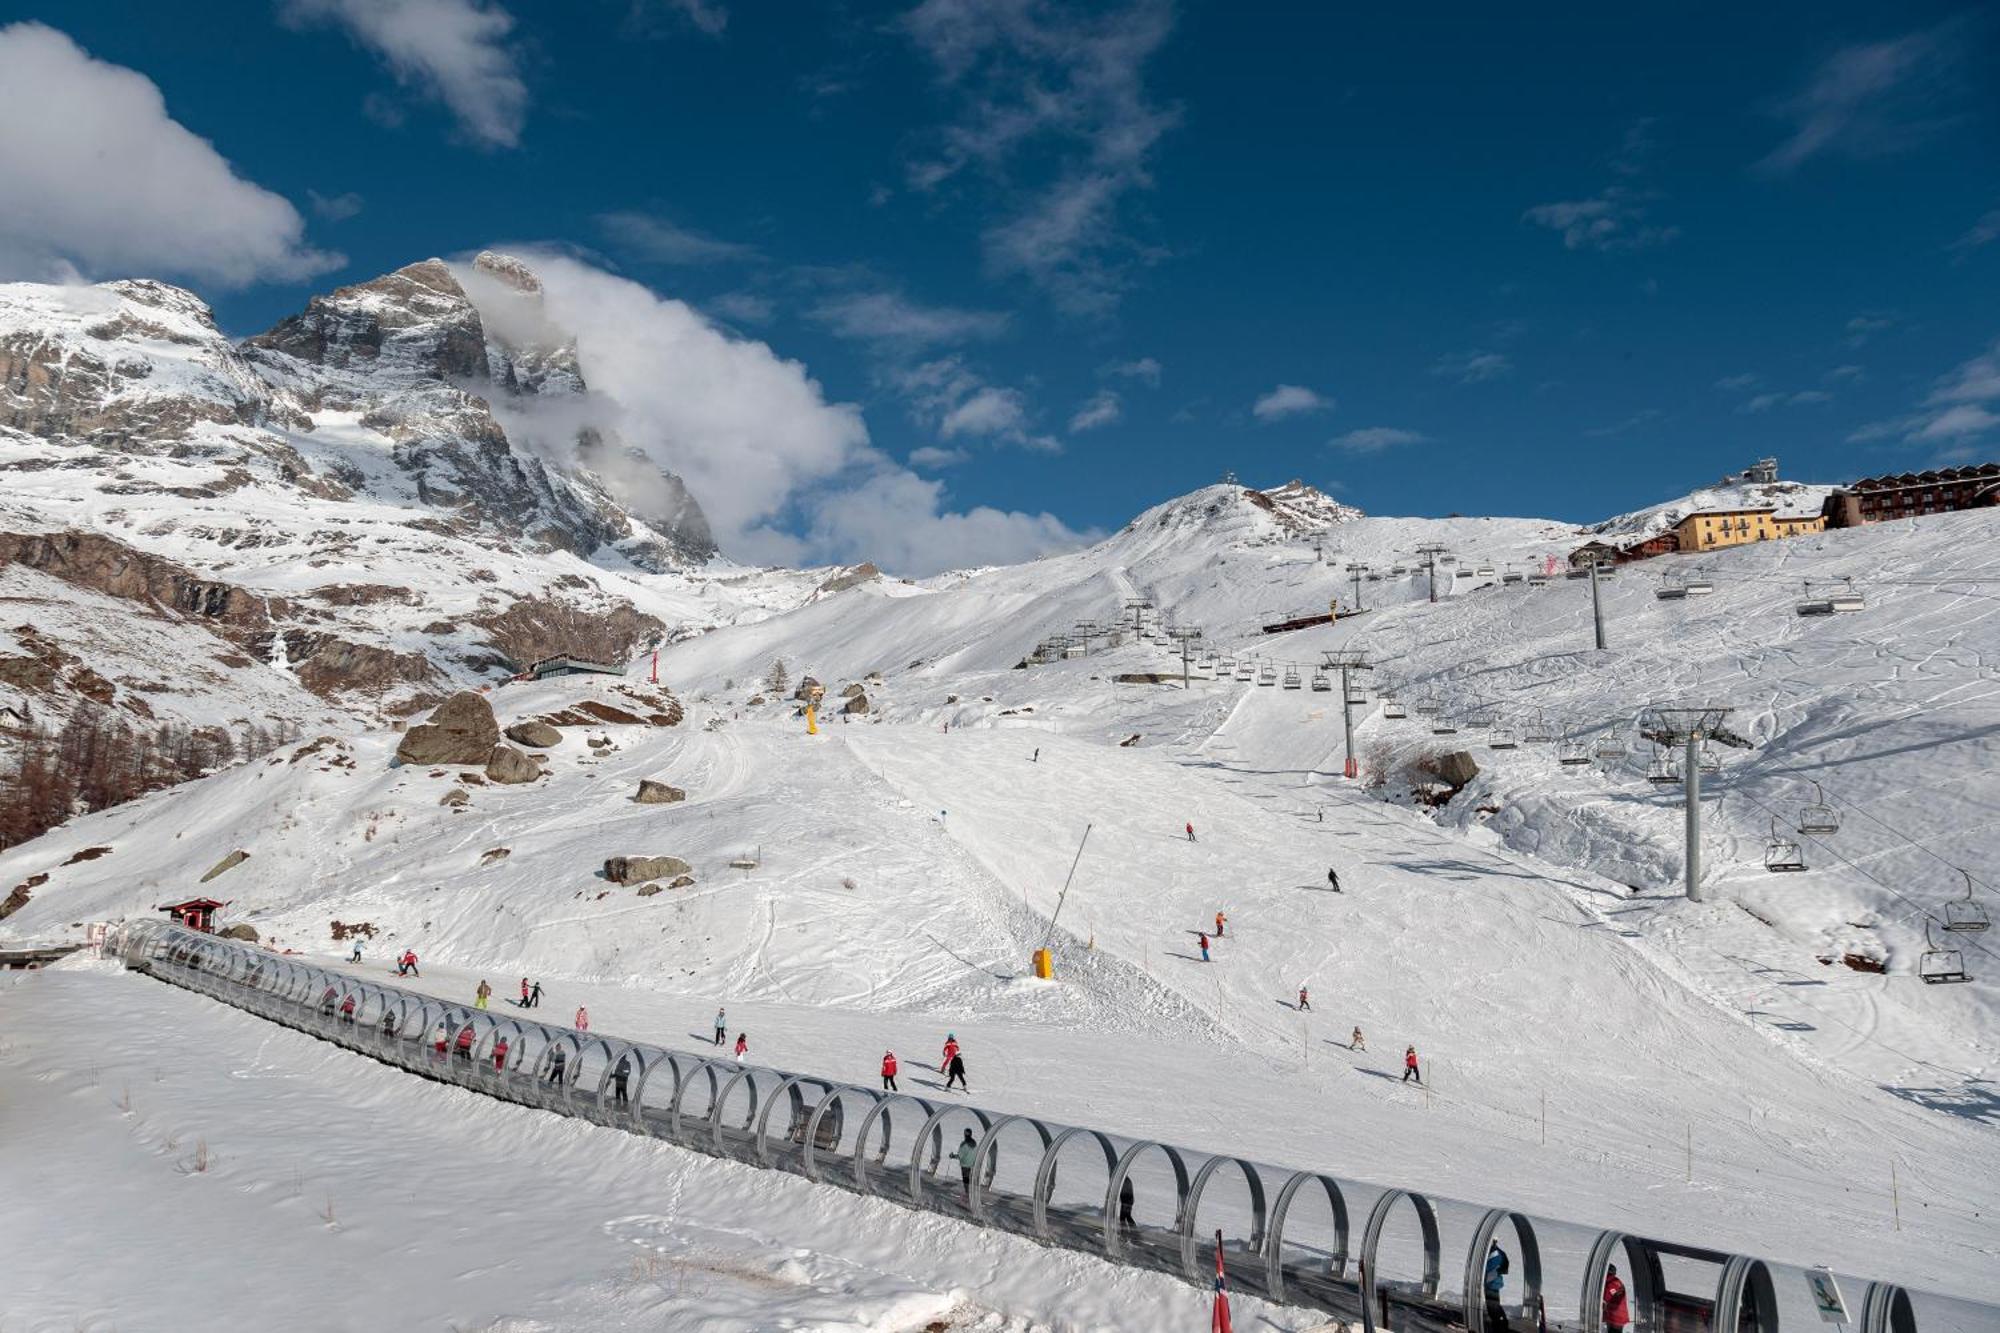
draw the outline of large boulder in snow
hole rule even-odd
[[[691,871],[690,865],[682,859],[671,856],[637,856],[633,857],[613,857],[606,860],[604,870],[605,878],[627,886],[652,880],[667,879],[687,874]]]
[[[1462,789],[1477,777],[1480,770],[1472,754],[1467,751],[1455,751],[1438,756],[1435,761],[1434,771],[1439,778],[1455,790]]]
[[[258,931],[252,926],[246,923],[238,923],[219,931],[220,937],[254,943],[260,939]]]
[[[539,720],[530,720],[513,724],[505,729],[505,736],[519,745],[530,748],[549,748],[559,743],[562,738],[561,732],[547,723]]]
[[[865,693],[858,692],[847,698],[841,710],[844,713],[854,715],[866,715],[870,709],[870,703]]]
[[[676,803],[684,800],[686,793],[682,790],[666,783],[653,780],[641,780],[638,791],[634,799],[637,803],[656,804]]]
[[[492,748],[485,770],[486,779],[501,784],[521,784],[535,781],[542,776],[540,767],[523,751],[504,744],[498,744]]]
[[[478,693],[462,691],[445,700],[432,714],[428,722],[407,730],[395,754],[403,764],[485,766],[501,736],[490,703]]]

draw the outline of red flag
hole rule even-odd
[[[1211,1333],[1232,1333],[1232,1327],[1229,1304],[1226,1291],[1226,1276],[1223,1257],[1223,1235],[1219,1229],[1216,1233],[1216,1264],[1215,1295],[1212,1316]]]

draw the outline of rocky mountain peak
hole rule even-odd
[[[513,256],[490,251],[481,251],[475,258],[473,265],[475,269],[524,294],[539,295],[542,291],[542,281],[525,262]]]
[[[478,314],[450,267],[434,257],[371,280],[311,298],[305,311],[244,342],[245,348],[273,351],[328,370],[363,370],[375,377],[446,379],[484,379],[489,373],[484,330]]]

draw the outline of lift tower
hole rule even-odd
[[[1352,682],[1354,674],[1374,671],[1364,648],[1349,648],[1324,652],[1324,669],[1340,672],[1345,752],[1344,776],[1349,779],[1358,778],[1358,764],[1355,749],[1352,714]]]
[[[1683,746],[1685,894],[1690,901],[1704,901],[1701,885],[1700,844],[1700,806],[1701,744],[1715,737],[1725,737],[1731,745],[1738,741],[1727,733],[1724,724],[1733,707],[1723,705],[1676,704],[1651,706],[1642,712],[1639,723],[1641,735],[1664,747]]]
[[[1434,603],[1438,602],[1437,587],[1437,556],[1446,552],[1448,548],[1444,544],[1434,543],[1423,543],[1416,548],[1416,553],[1424,558],[1429,577],[1429,602]]]

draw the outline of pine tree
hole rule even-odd
[[[789,672],[782,659],[775,659],[765,679],[765,689],[772,694],[782,695],[788,688],[790,683]]]

